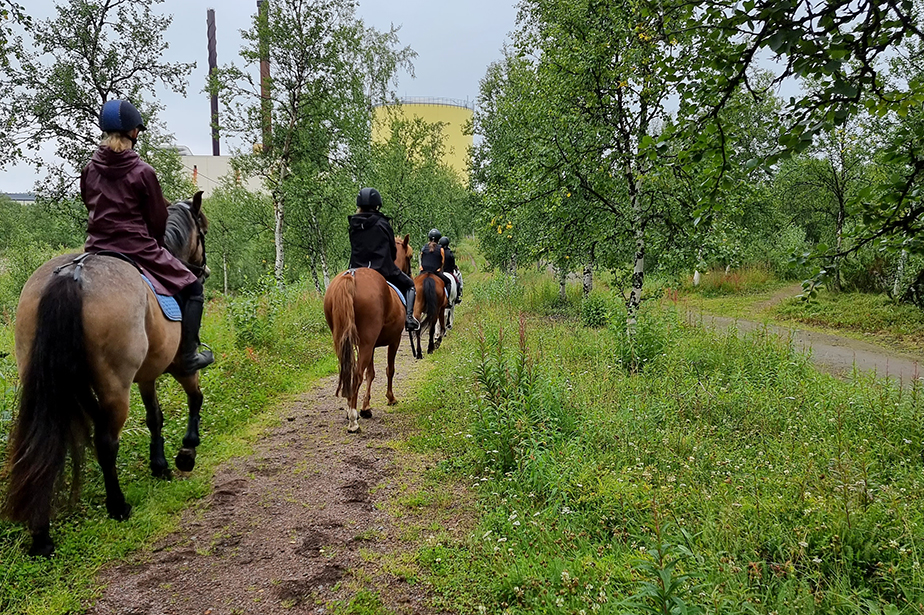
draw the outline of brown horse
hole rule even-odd
[[[416,358],[421,360],[422,354],[420,340],[421,333],[425,327],[429,328],[429,340],[427,353],[430,354],[440,346],[445,329],[445,314],[448,302],[445,292],[445,285],[442,279],[438,274],[427,272],[421,272],[414,280],[416,292],[416,299],[414,309],[414,315],[420,323],[420,327],[416,332],[417,345],[416,352]],[[435,330],[438,325],[439,331],[435,345],[434,340]]]
[[[372,382],[375,376],[374,353],[376,347],[387,346],[387,392],[388,406],[397,403],[393,393],[394,366],[405,323],[405,308],[397,293],[386,282],[383,276],[373,269],[363,267],[349,270],[335,277],[326,291],[324,302],[325,318],[332,333],[335,351],[338,356],[340,368],[338,386],[335,395],[342,395],[347,401],[348,432],[356,432],[360,429],[357,417],[357,400],[360,387],[365,377],[366,390],[360,417],[371,418],[370,402]],[[413,251],[408,244],[410,237],[406,235],[403,240],[395,237],[397,252],[395,263],[399,268],[409,267]]]
[[[26,523],[33,537],[30,555],[50,555],[55,547],[49,533],[56,482],[70,453],[76,486],[84,446],[89,443],[91,427],[98,461],[104,476],[107,512],[112,519],[125,520],[132,511],[120,488],[116,467],[120,433],[129,413],[129,396],[132,382],[137,382],[146,410],[146,422],[151,432],[150,465],[154,477],[170,478],[162,434],[163,415],[156,396],[155,381],[164,372],[172,373],[188,395],[189,413],[187,429],[175,464],[182,471],[192,470],[199,441],[199,419],[203,399],[197,374],[178,376],[181,326],[164,317],[155,295],[133,264],[114,256],[67,254],[51,259],[34,272],[23,289],[17,310],[15,333],[16,358],[21,382],[18,415],[12,432],[8,468],[9,485],[3,512],[13,521]],[[175,256],[206,276],[204,238],[207,227],[199,191],[191,201],[169,206],[167,245]]]

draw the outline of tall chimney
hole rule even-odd
[[[260,65],[262,124],[263,140],[263,152],[268,151],[271,146],[271,126],[272,104],[270,89],[270,71],[268,33],[269,23],[269,0],[257,0],[258,17],[260,44]]]
[[[216,30],[215,13],[214,9],[207,9],[208,62],[210,76],[214,79],[217,73]],[[220,156],[219,126],[218,103],[218,96],[217,87],[213,87],[211,99],[211,127],[213,156]]]

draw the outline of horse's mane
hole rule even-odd
[[[175,256],[181,255],[188,245],[190,237],[195,230],[195,221],[191,212],[188,206],[182,203],[177,203],[168,207],[168,218],[166,224],[164,243],[168,250]]]

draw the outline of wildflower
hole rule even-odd
[[[556,599],[555,603],[557,607],[562,608],[564,605],[564,599],[560,596]]]

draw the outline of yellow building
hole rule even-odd
[[[390,118],[396,113],[406,118],[418,118],[430,124],[439,122],[443,125],[442,129],[445,136],[443,161],[456,171],[462,179],[467,181],[470,162],[469,149],[473,143],[473,135],[464,133],[464,128],[472,122],[474,110],[474,106],[471,102],[440,98],[431,98],[416,97],[401,99],[397,105],[382,105],[375,107],[373,122],[373,139],[380,142],[386,140],[390,134]]]

